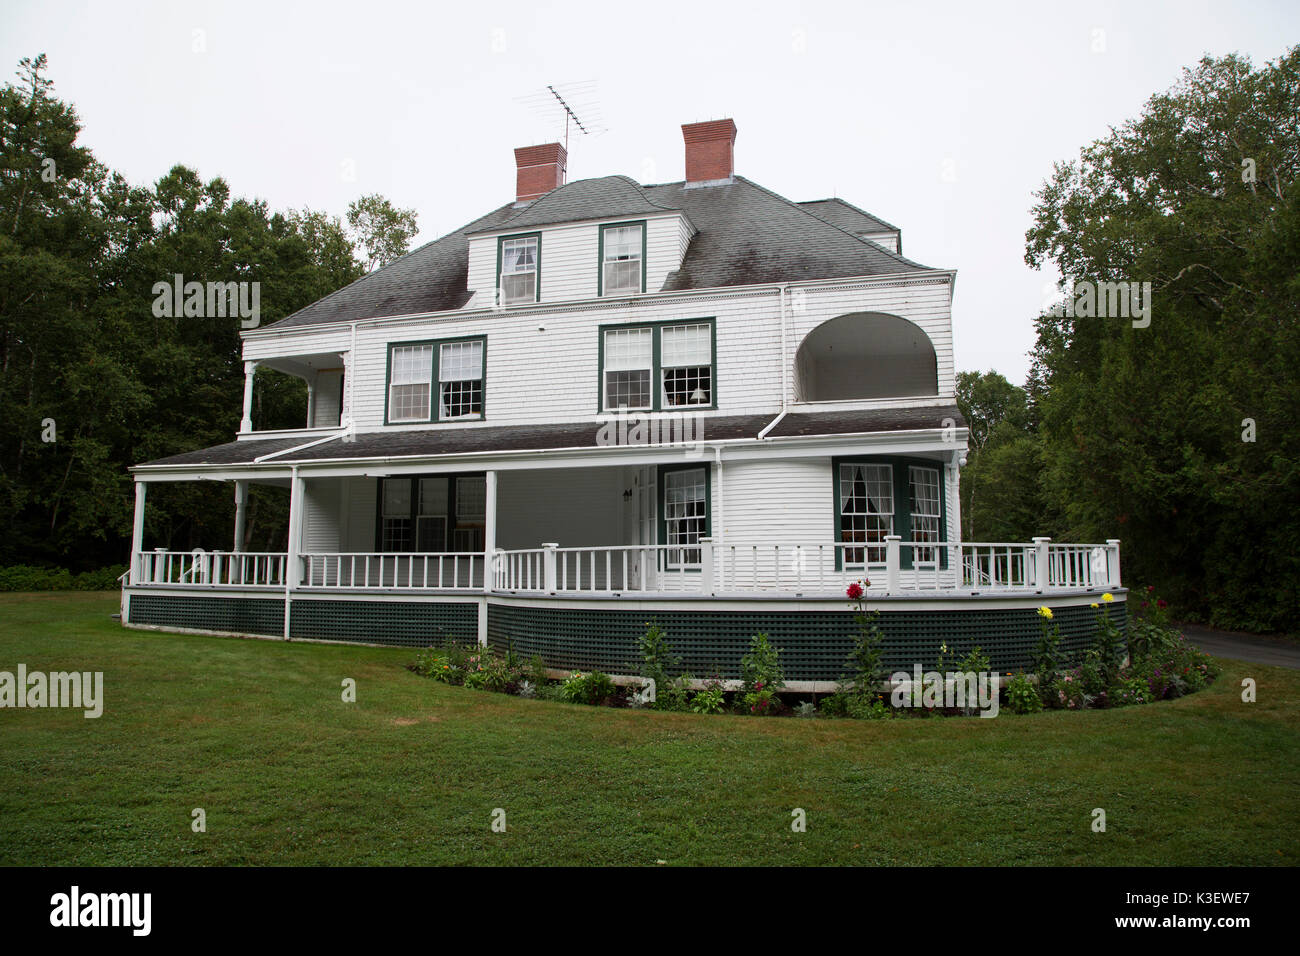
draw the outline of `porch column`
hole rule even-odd
[[[143,481],[136,481],[135,486],[135,504],[131,556],[131,569],[130,580],[132,584],[140,584],[142,576],[143,552],[142,548],[147,488],[147,483]]]
[[[300,477],[295,466],[291,482],[291,494],[285,577],[287,588],[292,589],[299,585],[301,578],[299,565],[300,561],[303,509],[305,485],[304,479]]]
[[[714,580],[714,561],[715,555],[713,538],[708,536],[701,536],[698,540],[701,552],[701,573],[700,580],[702,593],[711,594],[715,593]]]
[[[1108,587],[1115,589],[1122,588],[1120,566],[1120,539],[1107,539]]]
[[[235,480],[235,509],[233,553],[242,553],[246,530],[246,509],[248,497],[248,480]]]
[[[1044,592],[1050,583],[1049,552],[1050,537],[1033,537],[1032,541],[1035,549],[1035,570],[1034,587],[1038,593]]]
[[[484,592],[491,592],[495,583],[492,565],[496,550],[497,474],[496,470],[488,470],[485,474],[485,516],[484,541],[483,579],[482,583]]]
[[[252,431],[251,413],[255,372],[257,362],[247,361],[244,363],[245,373],[245,382],[243,402],[243,415],[240,428],[241,433]]]
[[[307,383],[307,410],[305,427],[309,428],[314,427],[315,417],[315,386],[314,381],[309,380]]]
[[[886,589],[888,594],[897,594],[901,589],[900,571],[901,561],[901,535],[885,535],[886,547]]]

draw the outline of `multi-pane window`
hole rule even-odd
[[[715,370],[712,321],[660,324],[636,328],[605,328],[602,333],[602,411],[631,410],[665,410],[694,407],[707,408],[715,404],[714,382]]]
[[[938,469],[918,466],[909,466],[912,541],[919,543],[936,543],[940,541],[940,482]],[[938,549],[931,547],[916,547],[913,553],[915,562],[934,562],[938,556]]]
[[[635,329],[611,329],[604,332],[604,396],[606,409],[647,409],[651,407],[651,387],[653,356],[653,328],[639,328]]]
[[[661,362],[663,390],[662,407],[710,405],[712,400],[712,327],[707,324],[665,326],[661,331]]]
[[[699,565],[701,558],[698,540],[707,533],[708,502],[706,472],[703,468],[666,471],[663,475],[663,505],[665,544],[670,546],[666,556],[668,566]]]
[[[443,552],[446,547],[448,481],[446,477],[420,478],[417,483],[419,499],[416,519],[416,541],[415,550],[421,552]],[[398,479],[385,484],[406,484],[406,479]]]
[[[887,464],[842,463],[839,467],[838,485],[841,521],[841,542],[860,543],[865,547],[842,549],[846,566],[884,563],[886,547],[884,540],[887,535],[893,534],[894,502],[892,467]]]
[[[486,519],[486,482],[482,475],[389,478],[381,480],[380,549],[385,552],[439,553],[448,551],[481,552],[484,547]]]
[[[603,226],[601,235],[603,246],[602,277],[602,293],[607,295],[618,293],[638,293],[642,291],[644,225]]]
[[[430,397],[432,373],[432,345],[393,347],[391,357],[389,405],[388,420],[393,422],[410,421],[424,421],[430,419]]]
[[[445,343],[440,346],[439,374],[440,394],[440,419],[482,415],[483,408],[483,340]]]
[[[501,304],[507,304],[537,301],[537,287],[540,241],[538,236],[501,239],[501,273],[499,283]]]
[[[469,340],[400,344],[390,347],[388,423],[424,422],[482,417],[484,409],[484,378],[486,342],[483,337]]]
[[[475,476],[456,478],[455,501],[455,525],[452,546],[454,551],[482,551],[484,546],[486,499],[486,487],[484,478]]]
[[[386,552],[411,551],[411,482],[405,479],[383,480],[381,487],[382,502],[380,551]]]

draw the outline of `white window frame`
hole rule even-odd
[[[663,471],[661,481],[661,505],[663,510],[664,544],[668,546],[664,551],[664,566],[666,570],[700,569],[702,558],[699,544],[686,542],[688,535],[684,532],[677,532],[680,541],[675,541],[674,525],[688,522],[703,521],[697,539],[708,535],[710,507],[708,465],[694,468],[677,468]],[[703,510],[701,515],[689,514],[673,515],[669,500],[669,493],[674,479],[699,474],[698,487],[701,491],[701,498],[691,498],[691,503],[701,503]],[[682,560],[693,554],[693,560]]]
[[[508,237],[501,237],[500,242],[500,272],[497,278],[498,298],[499,303],[505,305],[539,302],[540,260],[541,235],[533,234]],[[532,267],[528,269],[512,269],[508,250],[512,245],[532,245]],[[532,275],[532,292],[528,295],[511,296],[507,294],[506,276],[513,277]]]
[[[389,362],[390,367],[389,376],[388,414],[387,421],[391,423],[420,422],[430,421],[432,414],[433,368],[433,345],[429,343],[407,345],[395,345],[391,347]],[[396,388],[407,388],[422,385],[426,388],[425,413],[421,416],[411,415],[399,417],[395,414],[399,406],[394,397]],[[410,363],[399,361],[399,352],[425,352],[428,357],[428,369],[422,380],[419,378],[420,370],[412,367]]]
[[[942,484],[940,470],[934,467],[910,465],[909,470],[909,503],[911,518],[911,536],[913,544],[940,543],[943,537],[942,526]],[[934,513],[917,510],[921,503],[916,494],[918,474],[924,477],[924,485],[928,488],[932,483],[934,495],[933,499]],[[932,564],[938,561],[939,548],[913,547],[913,566],[920,564]],[[918,529],[918,519],[924,519],[925,529]]]
[[[644,261],[645,231],[645,223],[618,223],[601,226],[601,240],[603,255],[601,265],[601,295],[618,295],[639,294],[643,292],[645,265]],[[635,263],[636,288],[611,287],[609,265]],[[612,244],[607,236],[611,233],[615,233],[621,230],[636,231],[636,241],[631,244],[633,250],[631,254],[627,253],[628,244],[623,242]]]

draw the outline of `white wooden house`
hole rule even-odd
[[[765,629],[784,649],[794,685],[838,677],[854,631],[844,588],[866,578],[869,604],[882,611],[892,662],[931,661],[940,645],[982,644],[1001,668],[1023,665],[1038,631],[1036,607],[1050,603],[1068,640],[1085,640],[1101,590],[1120,596],[1118,544],[962,543],[958,488],[967,430],[956,405],[951,313],[955,274],[904,258],[901,230],[840,199],[795,202],[734,173],[732,120],[684,125],[686,181],[646,186],[622,175],[566,182],[566,153],[558,143],[517,149],[516,197],[476,220],[278,322],[243,334],[246,383],[242,424],[232,442],[136,466],[136,524],[122,618],[129,626],[425,646],[450,636],[541,654],[553,667],[635,672],[635,638],[652,618],[664,625],[694,673],[733,673],[752,632]],[[192,554],[150,549],[142,530],[150,483],[215,479],[231,483],[237,506],[233,538]],[[249,413],[259,367],[304,378],[310,407],[301,430],[253,432]],[[291,527],[283,553],[244,551],[244,507],[250,482],[283,486],[290,496]]]

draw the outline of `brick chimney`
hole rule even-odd
[[[730,179],[733,175],[733,147],[737,131],[735,123],[732,119],[719,120],[683,125],[682,130],[685,143],[685,177],[688,184]]]
[[[522,202],[534,199],[565,183],[567,167],[567,153],[563,146],[557,143],[539,145],[514,149],[517,167],[517,201]]]

